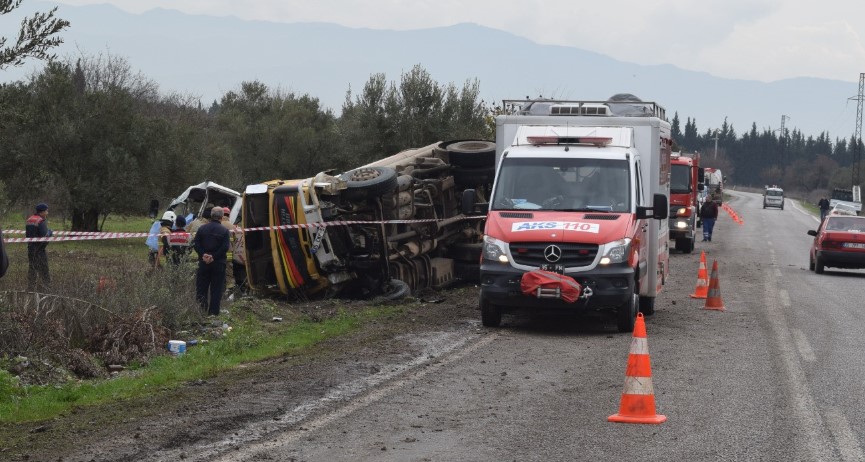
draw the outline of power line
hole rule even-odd
[[[863,102],[865,99],[865,73],[860,73],[858,95],[847,100],[857,100],[857,112],[854,136],[854,160],[852,170],[852,185],[855,186],[859,185],[860,175],[860,166],[862,139]]]

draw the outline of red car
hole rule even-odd
[[[810,250],[809,261],[809,269],[819,274],[823,273],[826,267],[853,269],[865,268],[865,216],[828,215],[817,230],[808,230],[808,234],[815,237]]]

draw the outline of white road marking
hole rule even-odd
[[[778,290],[780,302],[785,307],[790,307],[791,305],[791,301],[789,295],[787,291],[783,289]]]
[[[798,352],[798,343],[793,339],[784,315],[786,308],[781,302],[785,301],[789,306],[789,294],[784,290],[777,287],[777,283],[769,278],[764,286],[764,300],[766,308],[766,315],[776,344],[775,353],[786,377],[784,381],[789,387],[793,416],[798,423],[800,438],[797,439],[797,444],[802,460],[833,460],[834,453],[828,440],[818,408],[814,401],[810,390],[804,378],[806,377]]]
[[[826,421],[830,431],[834,437],[843,461],[860,461],[865,460],[865,455],[862,450],[857,441],[857,437],[853,432],[848,421],[840,410],[834,407],[829,407],[826,412]]]
[[[816,361],[816,357],[804,332],[795,328],[790,330],[794,340],[794,341],[802,359],[808,362],[812,362]]]
[[[378,389],[350,401],[345,405],[307,421],[299,420],[303,424],[300,429],[294,428],[283,429],[273,435],[268,436],[268,440],[244,445],[232,451],[231,447],[239,442],[225,441],[216,444],[222,448],[222,456],[217,459],[211,454],[209,460],[228,461],[234,461],[255,456],[278,448],[285,447],[303,437],[309,437],[309,432],[305,430],[323,427],[337,420],[344,418],[353,412],[381,400],[409,383],[414,382],[431,373],[437,372],[443,368],[461,359],[478,349],[487,345],[499,337],[501,333],[492,333],[465,347],[465,341],[454,344],[439,361],[429,362],[429,355],[424,355],[412,361],[408,372],[401,377],[395,378],[391,375],[387,377],[390,382]],[[293,410],[286,414],[287,417],[297,410]],[[428,366],[423,368],[418,368],[422,363]]]

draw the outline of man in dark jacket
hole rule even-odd
[[[716,202],[711,200],[707,200],[701,209],[700,216],[702,220],[703,234],[703,241],[712,241],[712,234],[715,222],[718,216],[718,206]]]
[[[222,208],[216,207],[211,212],[209,222],[198,228],[194,238],[193,245],[199,257],[196,278],[196,297],[203,310],[207,310],[208,314],[215,316],[220,314],[220,304],[225,285],[227,253],[229,246],[229,232],[221,223],[223,212]],[[210,298],[208,304],[208,293]]]
[[[46,249],[48,242],[28,242],[28,259],[29,263],[28,278],[28,290],[33,291],[37,290],[41,291],[45,291],[50,283],[50,279]],[[25,227],[25,236],[28,238],[50,237],[53,233],[48,227],[47,221],[48,211],[48,206],[44,203],[40,203],[35,208],[35,213],[27,219]]]
[[[818,203],[818,205],[820,212],[820,216],[821,222],[823,221],[831,208],[830,201],[823,196]]]

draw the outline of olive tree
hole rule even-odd
[[[48,60],[54,59],[54,55],[49,53],[50,49],[64,42],[57,34],[69,26],[69,22],[54,16],[57,6],[47,12],[37,12],[33,16],[25,18],[22,22],[17,38],[14,43],[7,45],[7,37],[0,36],[0,69],[9,66],[18,66],[23,64],[25,59],[29,57]],[[9,14],[21,5],[22,0],[0,0],[0,15]]]

